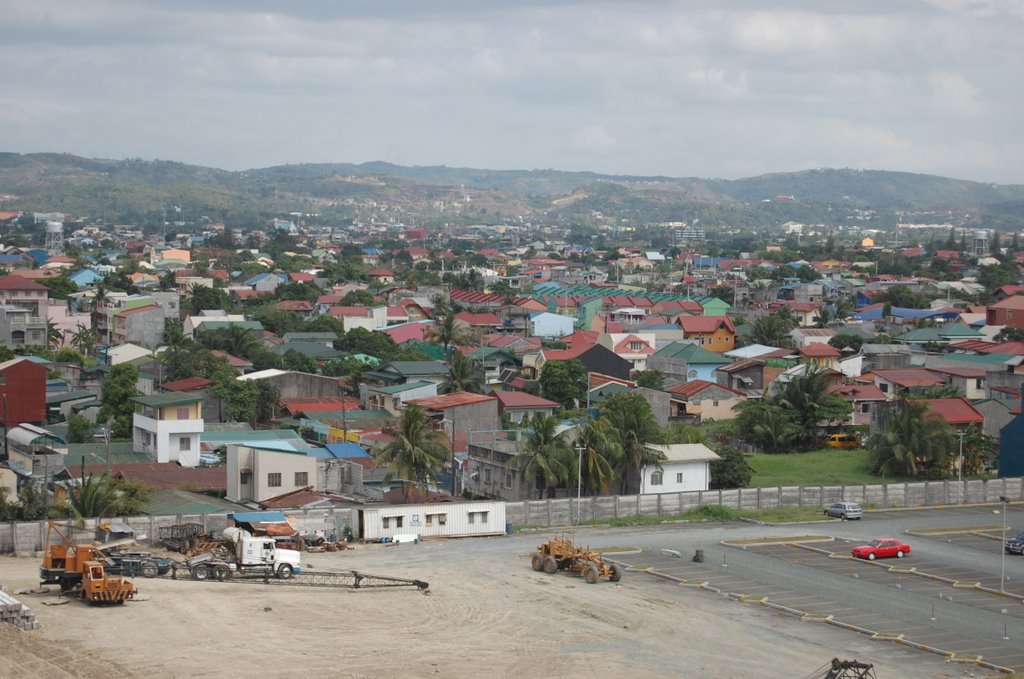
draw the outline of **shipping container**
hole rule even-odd
[[[391,505],[356,509],[353,516],[353,533],[357,539],[376,541],[393,538],[397,535],[404,536],[415,535],[420,538],[500,535],[506,533],[505,502],[453,502],[416,505]]]

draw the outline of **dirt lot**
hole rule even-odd
[[[345,553],[305,555],[304,562],[321,569],[348,569],[430,581],[429,595],[411,589],[358,591],[138,578],[140,599],[119,607],[91,607],[77,601],[55,607],[56,593],[20,596],[36,613],[44,628],[26,633],[0,624],[0,676],[21,678],[91,677],[455,677],[584,677],[603,676],[723,678],[774,677],[790,679],[804,677],[835,656],[873,661],[878,679],[924,679],[995,676],[972,666],[949,664],[933,656],[709,594],[678,587],[640,573],[628,573],[620,584],[604,582],[591,586],[568,574],[550,576],[530,570],[529,552],[538,539],[513,537],[433,542],[402,546],[362,545]],[[38,559],[0,557],[0,580],[11,592],[38,586]]]

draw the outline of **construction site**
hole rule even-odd
[[[613,552],[635,537],[619,531],[589,531],[586,539],[615,545],[603,554],[557,535],[540,532],[499,537],[363,543],[287,533],[286,525],[242,523],[216,536],[182,524],[141,544],[134,537],[79,535],[65,526],[52,527],[42,554],[1,557],[0,582],[34,616],[28,625],[0,624],[0,676],[22,677],[292,677],[304,674],[329,677],[452,677],[553,675],[584,678],[599,674],[645,677],[898,677],[908,679],[996,676],[984,669],[964,665],[703,592],[684,589],[644,572],[642,566],[624,568]]]

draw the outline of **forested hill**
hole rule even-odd
[[[151,222],[175,207],[232,223],[251,223],[287,212],[332,212],[358,217],[355,206],[380,203],[400,207],[409,218],[427,222],[488,222],[517,218],[577,221],[597,212],[613,218],[652,222],[697,217],[737,224],[765,209],[759,206],[780,196],[792,196],[796,205],[788,210],[794,218],[811,219],[831,206],[884,210],[972,210],[1017,217],[1024,199],[1024,186],[991,184],[900,172],[829,169],[773,174],[736,180],[689,178],[618,176],[553,170],[491,170],[437,166],[400,166],[382,162],[288,165],[241,171],[230,171],[169,161],[88,159],[68,154],[0,154],[0,210],[62,211],[85,217],[124,222]]]

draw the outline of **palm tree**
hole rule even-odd
[[[55,350],[59,348],[63,342],[64,339],[63,332],[54,325],[51,321],[47,320],[46,324],[47,328],[46,332],[47,336],[47,345],[50,349]]]
[[[829,372],[808,366],[803,374],[791,375],[777,396],[775,402],[792,420],[800,430],[796,441],[806,446],[814,442],[819,422],[826,421],[844,420],[849,413],[850,407],[846,402],[828,392],[829,380]]]
[[[551,495],[556,486],[571,476],[572,456],[564,437],[556,432],[557,418],[542,415],[538,413],[532,418],[531,427],[524,443],[525,451],[514,456],[509,462],[509,468],[518,469],[528,487],[530,497],[535,486],[540,488],[542,497],[546,489]]]
[[[995,451],[992,439],[985,435],[977,425],[972,424],[965,429],[963,437],[963,467],[962,474],[965,476],[979,473],[986,462],[990,461]]]
[[[90,355],[97,345],[97,338],[94,330],[79,323],[77,331],[72,335],[70,342],[73,347],[86,356]]]
[[[776,317],[782,322],[786,333],[799,326],[798,320],[795,316],[792,308],[789,304],[784,304],[779,307],[774,315]]]
[[[464,327],[456,324],[455,314],[448,312],[440,324],[436,323],[430,332],[430,338],[436,343],[441,345],[445,351],[446,359],[450,359],[452,350],[455,345],[467,345],[471,340],[471,336]]]
[[[82,480],[78,486],[69,493],[69,507],[74,517],[80,519],[108,516],[112,513],[117,501],[117,497],[111,486],[109,477],[106,473],[98,477],[91,474]]]
[[[887,428],[872,436],[867,445],[871,453],[871,463],[874,473],[885,475],[908,476],[919,476],[929,472],[947,471],[950,453],[957,448],[951,428],[942,420],[929,416],[927,403],[919,401],[901,401],[894,404]]]
[[[608,420],[597,419],[589,421],[581,431],[575,442],[576,452],[582,456],[578,462],[584,495],[589,495],[608,492],[615,475],[613,463],[622,458],[622,450]]]
[[[260,346],[260,340],[249,329],[236,325],[232,325],[227,328],[203,332],[200,336],[200,343],[210,349],[219,349],[237,357],[250,358],[250,354]]]
[[[410,404],[403,411],[397,428],[388,430],[388,433],[394,435],[395,439],[385,447],[377,457],[375,466],[388,468],[384,479],[386,483],[396,478],[403,481],[406,498],[408,500],[408,485],[427,485],[448,464],[449,452],[444,443],[445,439],[443,432],[433,429],[425,410],[420,405]]]
[[[835,321],[834,313],[831,307],[823,304],[819,308],[814,318],[815,326],[817,328],[826,328]]]
[[[479,394],[483,393],[484,381],[484,373],[482,365],[477,361],[469,358],[457,350],[452,356],[449,367],[449,371],[440,389],[441,393],[467,392]]]
[[[791,342],[786,323],[777,314],[758,318],[751,326],[750,342],[775,347],[787,347]]]
[[[760,418],[757,423],[753,425],[752,432],[754,439],[762,450],[768,453],[786,452],[795,447],[803,432],[792,420],[787,412],[777,406],[766,404],[760,414]]]
[[[601,410],[601,418],[607,420],[609,429],[614,432],[617,445],[621,452],[621,457],[617,460],[621,492],[627,494],[639,492],[642,471],[645,466],[658,464],[665,458],[661,453],[650,448],[649,444],[662,442],[661,431],[646,400],[638,393],[615,394],[606,401]]]

